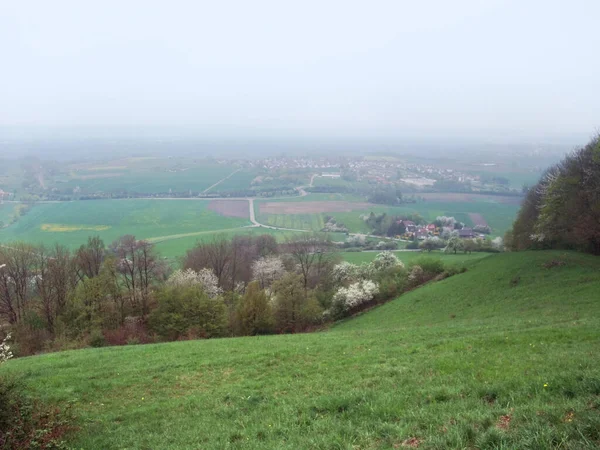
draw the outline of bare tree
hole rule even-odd
[[[133,310],[139,312],[143,317],[149,313],[150,288],[155,279],[164,274],[164,268],[159,259],[154,252],[153,245],[147,241],[141,240],[137,241],[133,235],[125,235],[112,243],[110,248],[117,259],[117,266],[120,277],[128,293]]]
[[[89,237],[86,245],[82,245],[75,253],[75,266],[78,278],[82,281],[84,277],[91,278],[99,275],[106,252],[104,242],[97,236],[93,237]]]
[[[76,271],[74,269],[74,263],[68,250],[64,246],[57,245],[49,251],[43,246],[36,248],[36,274],[34,278],[37,291],[40,301],[41,310],[46,322],[47,329],[50,333],[54,333],[55,320],[64,311],[68,296],[77,283]]]
[[[34,274],[32,270],[34,265],[35,257],[35,252],[32,246],[22,243],[16,243],[8,247],[0,247],[0,265],[4,265],[0,271],[0,316],[12,324],[17,323],[21,321],[31,298],[31,285]]]
[[[319,278],[326,263],[330,263],[332,246],[331,242],[323,239],[317,235],[305,233],[302,236],[288,239],[284,247],[284,251],[289,254],[302,276],[303,280],[304,289],[308,290],[313,273]]]
[[[196,247],[188,251],[184,260],[184,269],[192,269],[198,272],[204,268],[212,269],[219,281],[219,285],[224,288],[228,288],[231,283],[231,275],[233,256],[231,241],[227,239],[224,235],[220,235],[214,237],[211,241],[203,243],[199,243]]]

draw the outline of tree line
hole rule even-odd
[[[189,249],[176,268],[158,255],[150,242],[126,235],[107,245],[98,237],[91,237],[74,252],[60,245],[49,246],[15,243],[0,247],[0,338],[11,332],[13,337],[12,347],[15,354],[21,356],[40,352],[88,346],[120,345],[174,340],[308,331],[372,305],[386,301],[406,290],[450,271],[429,261],[418,261],[406,268],[389,250],[378,254],[371,264],[355,265],[342,262],[336,245],[319,235],[304,234],[279,243],[270,235],[218,237]]]
[[[574,151],[557,164],[549,168],[536,185],[528,189],[520,210],[511,230],[505,235],[505,245],[513,250],[565,248],[578,250],[600,255],[600,137],[596,136],[584,147]]]

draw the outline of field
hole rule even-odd
[[[600,445],[600,372],[599,349],[600,304],[598,300],[600,259],[590,256],[557,251],[491,255],[473,263],[466,273],[419,288],[387,304],[321,333],[197,341],[64,352],[9,361],[1,370],[19,377],[44,401],[71,405],[80,428],[70,444],[75,448],[182,449],[305,449],[478,448],[593,449]],[[567,264],[547,270],[542,264],[557,259]]]
[[[0,231],[0,242],[23,240],[30,242],[50,244],[57,242],[72,248],[76,248],[87,240],[89,235],[98,235],[108,244],[121,235],[132,234],[139,239],[148,239],[154,242],[162,242],[196,235],[206,232],[222,231],[239,228],[250,224],[248,217],[226,217],[209,209],[209,201],[199,200],[168,200],[134,199],[129,200],[105,200],[39,204],[34,206],[28,214],[24,216],[15,224]]]
[[[373,212],[377,214],[385,213],[389,215],[407,215],[417,213],[430,222],[440,215],[452,216],[470,226],[484,222],[491,226],[493,231],[492,236],[502,236],[506,230],[510,228],[519,208],[520,198],[495,196],[454,194],[430,194],[433,196],[417,202],[398,206],[374,205],[350,197],[334,198],[329,194],[321,194],[318,200],[312,195],[289,201],[258,201],[256,211],[259,222],[271,225],[296,229],[319,230],[324,226],[325,215],[333,216],[339,223],[343,223],[352,232],[367,233],[371,231],[360,216]]]

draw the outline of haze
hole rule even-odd
[[[255,136],[322,138],[354,137],[378,139],[450,135],[459,137],[538,136],[588,136],[598,129],[600,114],[600,60],[596,57],[600,42],[596,19],[600,16],[600,1],[462,1],[410,2],[304,1],[300,2],[254,1],[191,2],[107,1],[22,1],[3,2],[0,7],[0,51],[3,69],[0,74],[0,124],[3,130],[115,127],[125,130],[161,128],[238,139]]]

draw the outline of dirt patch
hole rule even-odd
[[[417,195],[428,201],[453,202],[479,202],[484,201],[496,203],[520,205],[522,198],[518,196],[487,195],[483,194],[462,193],[425,193]]]
[[[508,415],[504,415],[500,417],[496,425],[498,429],[506,430],[504,431],[509,430],[511,421],[512,420],[512,416],[513,415],[509,414]]]
[[[218,214],[229,217],[249,218],[249,206],[248,201],[244,200],[213,200],[208,204],[208,209],[218,213]]]
[[[260,212],[268,214],[310,214],[332,212],[350,212],[356,210],[369,209],[372,205],[368,203],[360,202],[334,201],[307,201],[305,202],[272,202],[260,204]]]
[[[486,220],[485,219],[482,214],[478,213],[468,213],[469,218],[470,218],[473,223],[474,226],[486,226],[488,225]]]

